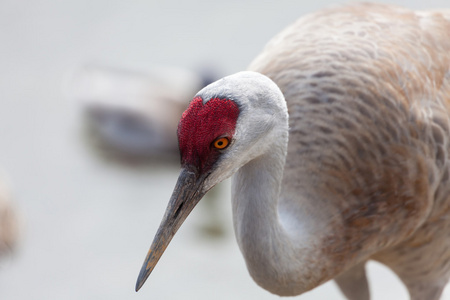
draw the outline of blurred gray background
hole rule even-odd
[[[0,299],[278,299],[257,286],[249,276],[232,231],[229,184],[220,189],[217,205],[220,212],[215,218],[225,232],[221,235],[206,234],[202,231],[211,211],[201,202],[174,239],[146,284],[138,294],[134,292],[135,280],[165,209],[177,177],[178,166],[163,161],[132,167],[102,159],[87,145],[81,131],[80,106],[65,95],[64,86],[73,69],[90,62],[145,72],[162,65],[192,68],[210,62],[225,75],[245,69],[270,38],[301,15],[338,2],[327,0],[305,1],[149,1],[38,1],[2,0],[0,6],[0,166],[10,180],[15,203],[24,225],[16,254],[0,264]],[[378,264],[372,263],[368,266],[373,300],[408,299],[405,289],[391,272]],[[449,0],[397,0],[383,2],[401,5],[415,9],[450,7]],[[328,283],[297,299],[343,299],[333,282]],[[450,299],[450,292],[448,287],[443,299]]]

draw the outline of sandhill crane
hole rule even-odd
[[[197,94],[181,117],[178,133],[182,169],[161,224],[139,275],[136,290],[141,287],[183,221],[206,192],[213,186],[234,174],[232,182],[232,203],[235,234],[250,274],[258,285],[275,294],[286,296],[301,294],[331,279],[335,280],[348,299],[369,300],[369,292],[364,266],[369,259],[377,260],[392,269],[406,285],[412,299],[438,300],[450,276],[450,119],[450,11],[412,11],[387,5],[355,4],[349,6],[327,9],[302,18],[276,36],[250,66],[250,70],[226,77],[206,87]]]

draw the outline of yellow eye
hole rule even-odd
[[[229,143],[229,140],[227,138],[223,137],[224,138],[220,138],[214,141],[213,146],[217,149],[223,149],[227,147]]]

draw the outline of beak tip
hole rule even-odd
[[[197,173],[191,171],[186,169],[182,169],[164,217],[153,241],[149,251],[140,271],[135,288],[135,292],[139,291],[144,284],[176,232],[188,215],[204,194],[198,187]],[[200,181],[200,185],[203,182],[204,178]],[[187,206],[183,204],[188,203]]]
[[[140,273],[136,282],[135,291],[138,292],[144,284],[147,278],[149,277],[150,273],[147,269],[146,271],[145,265],[144,265]]]
[[[135,290],[137,292],[139,291],[145,282],[145,279],[142,279],[140,275],[136,283]]]

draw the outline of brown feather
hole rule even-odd
[[[336,264],[328,267],[324,274],[332,274],[345,267],[348,263],[376,259],[393,269],[405,283],[415,299],[438,299],[440,292],[450,276],[450,122],[450,11],[416,12],[393,6],[369,4],[357,4],[321,11],[302,18],[275,37],[249,68],[267,75],[280,87],[286,99],[289,113],[290,136],[283,184],[287,189],[296,190],[300,188],[319,199],[302,210],[317,211],[316,207],[325,206],[329,209],[323,219],[330,220],[323,225],[334,230],[322,235],[323,256],[332,257]]]

